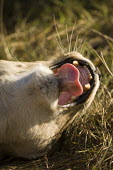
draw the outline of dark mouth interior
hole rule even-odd
[[[53,72],[58,78],[59,72],[61,72],[60,75],[63,72],[69,68],[67,67],[73,68],[73,69],[70,69],[72,72],[74,68],[75,66],[75,73],[77,72],[76,70],[78,70],[79,74],[78,81],[79,84],[80,82],[80,85],[78,85],[79,89],[77,89],[77,91],[80,91],[82,88],[82,92],[80,93],[76,93],[76,88],[76,83],[75,83],[77,78],[75,78],[71,84],[75,84],[75,87],[70,86],[70,89],[67,90],[65,94],[65,87],[62,88],[60,93],[61,93],[62,96],[59,98],[64,98],[65,100],[64,102],[59,102],[60,104],[58,105],[67,106],[74,105],[85,102],[90,94],[91,94],[92,90],[94,86],[94,75],[93,71],[90,66],[87,62],[82,60],[78,60],[72,57],[68,58],[65,59],[65,60],[53,65],[53,66],[50,67]],[[65,98],[67,97],[70,92],[72,94],[74,90],[75,88],[75,91],[74,95],[70,95],[68,96],[71,96],[71,100]],[[65,73],[62,74],[65,76]]]

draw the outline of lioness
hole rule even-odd
[[[97,70],[90,60],[83,57],[80,53],[76,52],[72,52],[67,54],[56,61],[40,62],[21,62],[7,61],[1,60],[0,63],[0,157],[6,154],[11,154],[16,156],[25,158],[29,159],[33,159],[43,154],[47,150],[49,150],[52,144],[55,140],[59,138],[59,135],[69,124],[77,115],[78,111],[81,110],[80,114],[82,114],[82,110],[90,105],[93,100],[99,86],[99,76]]]

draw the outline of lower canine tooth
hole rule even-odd
[[[89,76],[89,80],[93,79],[92,78],[92,76]]]
[[[84,90],[89,90],[91,86],[90,85],[89,83],[84,86]]]
[[[73,65],[78,66],[79,65],[78,61],[73,61]]]

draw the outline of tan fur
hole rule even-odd
[[[1,60],[0,63],[0,152],[1,156],[6,153],[15,155],[16,156],[22,157],[30,159],[35,158],[40,155],[44,153],[45,149],[48,149],[51,143],[62,130],[66,124],[68,125],[69,120],[73,119],[76,112],[84,107],[84,104],[67,109],[62,110],[58,105],[59,86],[58,81],[49,67],[52,62],[36,62],[32,63],[7,61]],[[90,104],[94,98],[96,92],[99,86],[99,80],[98,75],[95,75],[96,81],[95,87],[92,93],[85,104],[86,105],[90,105]],[[68,55],[88,61],[91,65],[94,71],[95,67],[89,60],[85,58],[79,53],[74,52]]]

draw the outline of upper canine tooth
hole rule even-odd
[[[73,61],[73,65],[78,66],[79,65],[78,61]]]
[[[89,90],[91,86],[90,85],[89,83],[85,85],[84,88],[85,90]]]

